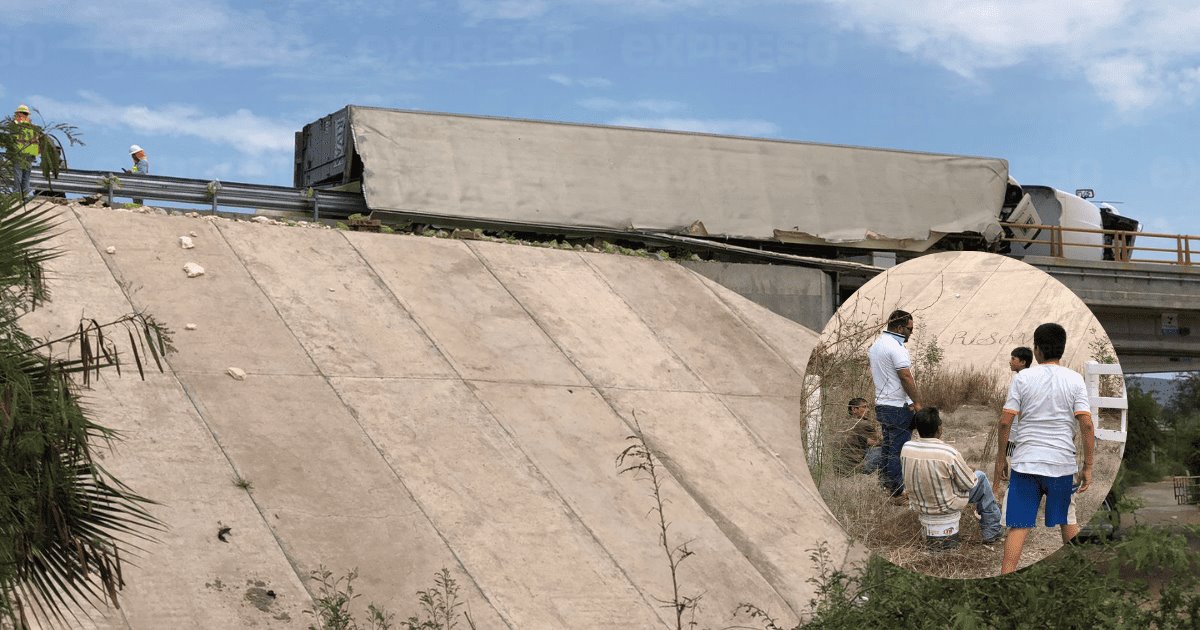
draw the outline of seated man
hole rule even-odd
[[[869,474],[881,468],[882,458],[881,435],[878,423],[867,417],[869,405],[866,400],[860,397],[851,400],[848,404],[849,419],[853,424],[839,445],[835,458],[835,468],[840,474],[848,475],[858,472]]]
[[[923,408],[914,415],[914,428],[919,436],[906,443],[901,451],[902,470],[911,505],[915,509],[926,532],[927,542],[936,549],[952,549],[959,545],[958,531],[961,512],[968,504],[974,504],[980,517],[984,545],[999,542],[1002,533],[1000,509],[995,500],[990,481],[982,471],[972,471],[958,451],[941,441],[941,418],[936,408]]]

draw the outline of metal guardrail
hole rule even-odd
[[[1120,262],[1142,262],[1188,266],[1200,264],[1200,260],[1193,262],[1193,255],[1200,259],[1200,236],[1085,228],[1073,228],[1054,225],[1042,225],[1018,223],[1001,223],[1002,226],[1028,233],[1046,232],[1050,239],[1022,238],[1007,235],[1001,239],[1009,243],[1032,244],[1039,243],[1049,245],[1051,257],[1064,257],[1064,247],[1075,247],[1107,249],[1112,251],[1113,259]],[[1107,243],[1083,243],[1064,237],[1065,234],[1096,234],[1110,237]],[[1134,257],[1139,253],[1155,253],[1160,258]],[[1151,245],[1143,244],[1148,240],[1153,241]],[[1174,255],[1172,259],[1163,254]]]
[[[215,213],[219,207],[249,208],[310,213],[315,221],[321,218],[344,218],[357,213],[365,214],[369,212],[361,194],[317,189],[304,189],[248,183],[213,181],[184,178],[95,171],[70,170],[60,172],[57,178],[49,181],[38,172],[33,175],[32,182],[34,190],[88,195],[97,194],[105,195],[111,206],[114,198],[145,199],[206,205]]]

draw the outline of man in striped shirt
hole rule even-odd
[[[969,504],[973,504],[981,518],[981,527],[984,544],[992,544],[1000,540],[1002,533],[1000,509],[995,500],[991,483],[984,472],[971,469],[957,449],[941,441],[941,419],[937,408],[922,408],[914,416],[914,428],[919,436],[907,442],[901,450],[901,459],[904,481],[912,507],[916,510],[926,533],[928,543],[936,549],[951,549],[959,545],[958,528],[962,510]]]

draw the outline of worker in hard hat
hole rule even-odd
[[[135,175],[150,175],[150,166],[144,150],[138,144],[132,144],[129,149],[129,153],[133,164],[132,168],[126,171]],[[136,204],[141,205],[144,200],[135,198],[131,200]]]
[[[20,191],[23,200],[32,197],[32,186],[31,177],[33,165],[39,156],[38,132],[30,119],[30,108],[22,103],[15,110],[13,116],[18,153],[13,159],[14,182],[13,191]]]
[[[129,152],[133,163],[133,168],[129,171],[133,174],[146,175],[150,173],[150,166],[144,150],[139,145],[135,144],[130,146]]]

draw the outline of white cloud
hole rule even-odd
[[[779,126],[773,122],[755,119],[711,119],[666,117],[656,118],[644,118],[622,117],[610,121],[609,124],[620,126],[685,131],[716,134],[760,137],[777,135],[780,131]]]
[[[606,88],[611,87],[612,81],[602,77],[589,77],[577,78],[555,73],[547,76],[546,78],[551,81],[567,87],[577,86],[587,88]]]
[[[1125,112],[1146,109],[1165,97],[1165,90],[1161,83],[1161,77],[1150,71],[1147,63],[1136,58],[1124,57],[1100,60],[1092,64],[1086,71],[1088,80],[1100,94],[1104,95],[1120,111]]]
[[[903,52],[940,65],[967,78],[978,79],[982,70],[1037,63],[1068,75],[1084,78],[1094,87],[1099,98],[1112,104],[1119,112],[1132,113],[1175,100],[1190,101],[1200,83],[1200,77],[1192,72],[1200,59],[1200,6],[1189,0],[1166,0],[1162,2],[1138,2],[1134,0],[1097,0],[1086,3],[1053,3],[1040,0],[1014,0],[1002,3],[991,0],[915,0],[899,3],[883,0],[819,0],[844,29],[864,32]]]
[[[81,100],[76,102],[66,102],[44,97],[33,97],[30,104],[36,106],[50,119],[66,121],[81,127],[88,125],[125,128],[138,134],[169,136],[188,136],[231,147],[241,153],[253,156],[274,153],[290,153],[294,151],[294,132],[299,125],[258,116],[248,110],[240,109],[228,114],[210,114],[189,105],[170,104],[154,107],[137,104],[124,105],[112,103],[93,93],[80,92]],[[131,134],[131,142],[140,140]],[[149,144],[142,140],[139,144]]]
[[[862,33],[894,49],[945,68],[972,81],[983,81],[985,71],[1030,64],[1069,78],[1084,79],[1094,87],[1097,97],[1122,113],[1132,114],[1169,103],[1193,103],[1200,92],[1200,4],[1192,0],[1162,0],[1150,3],[1133,0],[1093,0],[1089,2],[1048,2],[1044,0],[915,0],[901,3],[893,0],[695,0],[562,0],[553,4],[542,0],[510,0],[485,11],[484,0],[461,0],[460,8],[479,19],[534,19],[555,11],[590,8],[606,14],[614,12],[635,16],[692,15],[721,16],[758,22],[776,10],[803,5],[822,7],[830,20],[842,29]],[[774,66],[761,63],[747,66],[747,72],[770,72]]]
[[[550,4],[545,0],[459,0],[459,7],[472,23],[487,20],[518,20],[536,18],[542,15],[550,8]]]
[[[300,63],[308,57],[312,48],[311,43],[277,14],[244,9],[221,0],[195,0],[185,3],[157,2],[129,2],[79,3],[66,0],[43,0],[34,5],[14,0],[0,0],[0,14],[5,16],[6,25],[16,29],[29,24],[51,24],[57,32],[65,26],[74,27],[71,31],[58,34],[59,45],[81,46],[108,53],[109,63],[129,63],[132,58],[142,64],[161,58],[180,59],[227,67],[265,67]]]
[[[642,99],[630,101],[619,101],[614,99],[597,97],[579,100],[578,104],[584,108],[601,111],[645,111],[653,113],[663,114],[686,109],[686,104],[677,101],[654,99]]]

